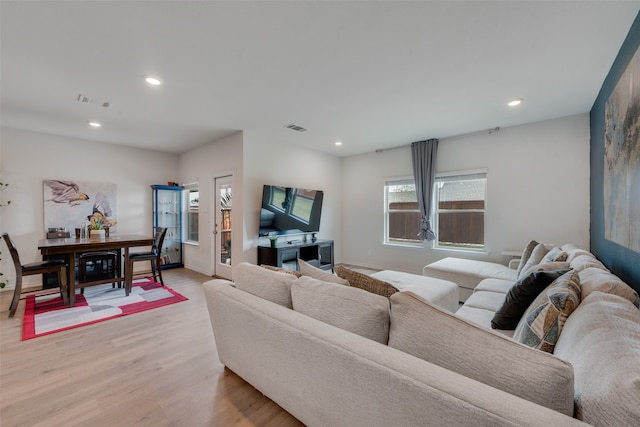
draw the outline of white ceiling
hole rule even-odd
[[[180,153],[239,130],[265,131],[311,149],[343,156],[408,144],[416,140],[444,137],[588,112],[640,7],[640,1],[544,2],[528,1],[348,1],[233,1],[121,1],[35,1],[1,1],[1,121],[6,126],[89,140]],[[111,102],[109,109],[76,101],[79,93]],[[165,84],[150,88],[142,78],[156,74]],[[508,100],[520,97],[526,101],[516,109],[505,106]],[[283,127],[291,122],[306,128],[307,132],[297,133]],[[87,125],[88,120],[98,120],[104,125],[96,130]],[[345,143],[338,149],[333,144],[337,139]]]

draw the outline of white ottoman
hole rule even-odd
[[[459,305],[459,290],[458,285],[450,281],[407,273],[389,270],[384,270],[370,275],[377,279],[382,280],[391,284],[401,291],[410,291],[430,302],[452,312],[457,312]]]

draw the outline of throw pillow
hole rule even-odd
[[[568,255],[568,253],[562,250],[562,249],[558,247],[554,247],[546,254],[541,262],[562,262],[567,261]]]
[[[558,278],[534,300],[519,322],[514,333],[513,339],[531,347],[547,352],[552,353],[566,320],[579,304],[581,300],[580,278],[577,271],[571,270]]]
[[[574,404],[573,369],[569,363],[554,356],[522,345],[503,335],[475,324],[428,302],[408,291],[397,293],[391,296],[391,319],[388,345],[429,362],[504,391],[563,413],[572,417]]]
[[[539,271],[563,270],[568,270],[572,268],[568,262],[545,262],[538,264],[534,265],[529,268],[521,273],[521,278],[526,276],[534,272]]]
[[[354,333],[386,345],[388,341],[389,325],[389,300],[382,296],[373,294],[364,290],[329,282],[324,282],[304,275],[293,283],[291,290],[293,309],[308,316],[337,327]]]
[[[522,253],[522,255],[520,259],[520,262],[517,269],[517,276],[518,278],[522,270],[528,261],[534,248],[538,245],[538,242],[534,240],[531,240],[525,247]]]
[[[264,264],[261,264],[260,267],[270,270],[275,271],[291,274],[297,277],[297,278],[302,276],[303,275],[299,272],[294,270],[273,266]]]
[[[348,281],[350,286],[360,288],[373,293],[387,297],[399,291],[394,286],[386,282],[374,278],[368,275],[354,271],[340,265],[336,268],[336,272],[339,277]]]
[[[523,276],[523,272],[527,270],[533,266],[541,263],[544,257],[549,251],[550,248],[546,245],[542,243],[538,243],[532,251],[531,255],[517,276],[518,279]]]
[[[334,274],[316,267],[303,260],[298,260],[300,271],[302,275],[311,277],[325,282],[329,282],[336,283],[344,285],[349,286],[349,282],[346,280],[341,278]]]
[[[523,314],[539,294],[556,279],[570,270],[565,269],[563,270],[541,271],[536,271],[518,280],[509,290],[502,305],[495,313],[491,322],[492,329],[510,330],[514,330],[517,326]]]
[[[246,262],[243,262],[233,267],[233,272],[232,272],[234,283],[237,288],[262,298],[292,309],[290,290],[292,283],[297,279],[294,275],[276,271],[269,270]]]
[[[640,311],[624,298],[619,296],[595,291],[587,296],[567,321],[555,348],[554,354],[572,364],[575,372],[576,418],[592,425],[611,426],[640,426],[640,327]]]

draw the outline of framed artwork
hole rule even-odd
[[[605,146],[604,163],[604,204],[605,238],[606,239],[640,253],[640,48],[635,53],[605,104],[605,131],[604,140]]]
[[[112,228],[117,225],[116,185],[107,183],[58,180],[43,180],[44,222],[45,231],[51,228],[59,228],[64,227],[73,234],[75,228],[91,222],[100,217],[104,224]]]

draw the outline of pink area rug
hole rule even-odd
[[[152,309],[187,300],[187,298],[170,288],[162,285],[148,278],[133,281],[131,293],[127,297],[123,288],[112,288],[111,284],[85,288],[84,295],[76,294],[76,301],[73,308],[63,305],[60,295],[28,296],[26,300],[25,314],[23,321],[23,340],[30,339],[111,319]]]

